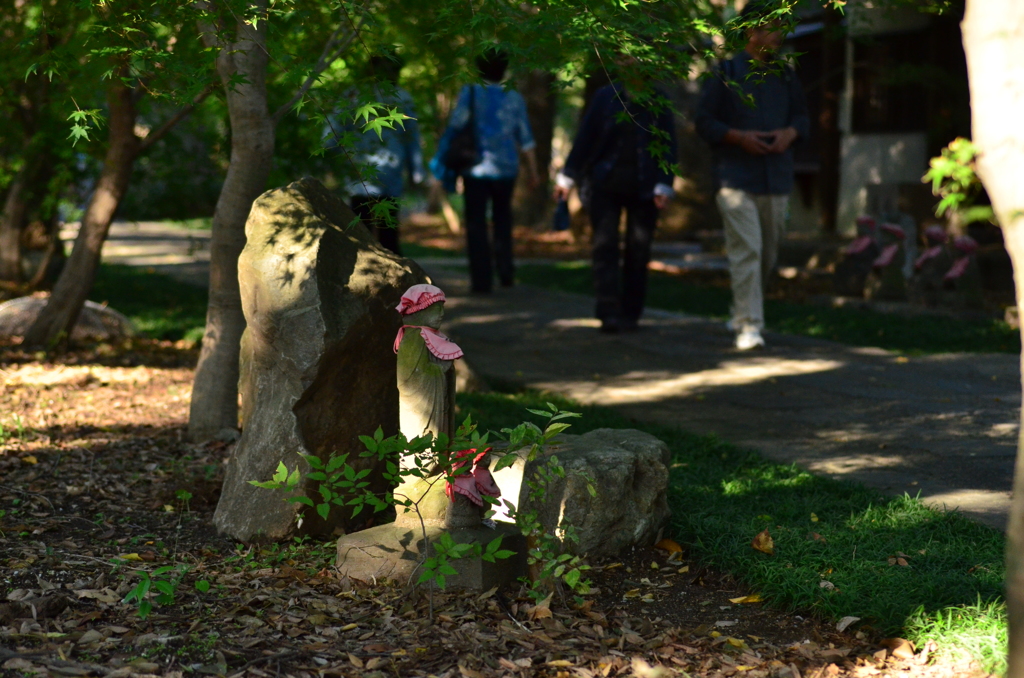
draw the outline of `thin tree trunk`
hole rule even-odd
[[[517,221],[534,224],[543,218],[550,203],[550,188],[548,184],[548,172],[551,160],[553,132],[557,100],[554,85],[555,79],[553,74],[542,70],[532,70],[521,79],[519,90],[526,101],[528,116],[536,145],[535,151],[540,182],[537,188],[530,188],[524,180],[517,183],[514,205],[517,216]]]
[[[60,238],[60,222],[56,211],[50,218],[47,230],[48,237],[47,246],[42,259],[32,277],[28,282],[27,286],[29,290],[36,290],[44,283],[49,269],[62,245]]]
[[[842,15],[837,9],[830,7],[825,10],[824,29],[822,35],[822,52],[821,56],[822,82],[821,108],[819,113],[820,151],[819,198],[821,207],[820,220],[824,233],[836,233],[840,178],[841,134],[838,124],[840,99],[843,83],[844,42],[840,30]]]
[[[1024,4],[1017,0],[968,0],[964,19],[961,27],[968,68],[972,114],[972,136],[980,151],[977,168],[1004,234],[1004,240],[1013,264],[1018,310],[1024,300],[1024,133],[1017,119],[1024,108]],[[1007,542],[1006,592],[1009,616],[1009,657],[1008,678],[1024,678],[1024,441],[1019,439]]]
[[[245,323],[242,311],[237,272],[237,260],[245,244],[245,225],[252,203],[263,191],[271,169],[274,146],[274,126],[267,104],[266,77],[268,58],[266,47],[266,22],[261,19],[256,27],[240,22],[236,26],[236,42],[222,46],[217,62],[218,72],[225,86],[231,128],[232,148],[228,172],[218,200],[212,225],[208,313],[200,358],[195,375],[190,408],[189,435],[194,441],[208,439],[224,428],[238,428],[237,390],[240,342]],[[253,3],[262,15],[266,11],[267,0]],[[230,84],[232,77],[243,76],[245,84]],[[201,27],[208,41],[210,36],[208,27]]]
[[[33,219],[47,217],[40,214],[40,210],[51,189],[50,185],[54,175],[55,157],[47,150],[41,150],[33,145],[26,153],[26,163],[10,187],[0,218],[0,280],[18,285],[25,276],[22,267],[22,249],[25,237],[25,229]],[[27,289],[33,289],[34,285],[28,284]]]
[[[21,232],[28,209],[27,195],[29,180],[31,159],[27,159],[26,165],[22,167],[9,187],[0,219],[0,280],[16,283],[21,282],[21,250],[20,246]]]
[[[101,250],[113,218],[130,181],[133,165],[139,151],[139,141],[135,134],[136,111],[132,89],[124,85],[119,78],[112,78],[108,92],[109,118],[109,141],[102,172],[87,207],[71,254],[46,305],[26,334],[25,343],[30,346],[50,347],[69,335],[91,290],[100,259]]]

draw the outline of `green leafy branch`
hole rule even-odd
[[[395,108],[390,108],[378,103],[374,102],[362,105],[357,110],[353,119],[357,122],[362,119],[364,133],[372,131],[376,133],[379,139],[382,139],[382,133],[384,129],[396,129],[396,124],[404,130],[404,121],[412,118],[400,112]]]
[[[942,150],[940,156],[934,157],[929,161],[929,170],[921,180],[926,183],[931,183],[933,194],[941,198],[935,209],[936,216],[945,216],[958,215],[965,224],[987,221],[995,224],[995,215],[991,206],[974,204],[984,188],[977,174],[977,159],[980,151],[969,139],[958,137]]]
[[[186,565],[180,564],[176,566],[169,565],[158,568],[151,573],[141,570],[134,573],[141,578],[137,585],[127,593],[122,602],[137,605],[139,617],[144,620],[152,612],[153,604],[149,599],[151,590],[155,590],[157,594],[154,600],[158,604],[162,606],[174,605],[177,586],[190,568]]]
[[[72,140],[72,146],[76,146],[79,140],[89,141],[89,131],[103,122],[103,117],[99,109],[85,109],[78,108],[76,103],[76,110],[71,113],[67,119],[73,123],[68,138]]]

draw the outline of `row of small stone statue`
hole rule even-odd
[[[907,301],[928,306],[946,306],[963,309],[979,309],[982,304],[982,286],[976,255],[978,246],[975,240],[965,235],[951,239],[940,225],[929,226],[924,233],[927,246],[914,262],[908,279],[905,244],[907,234],[900,226],[889,223],[880,224],[872,217],[864,216],[857,219],[857,238],[844,249],[834,275],[835,291],[838,295],[889,301]]]

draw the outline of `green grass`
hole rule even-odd
[[[144,335],[153,338],[175,340],[183,338],[194,341],[201,339],[204,330],[208,296],[206,289],[180,282],[166,275],[148,272],[143,268],[120,265],[104,264],[99,269],[90,299],[100,302],[106,302],[111,307],[129,317]]]
[[[849,615],[862,618],[858,624],[884,636],[903,635],[920,645],[933,638],[945,655],[970,654],[988,670],[1004,670],[1006,626],[1003,592],[1005,539],[1002,534],[954,512],[938,512],[907,496],[890,498],[858,485],[814,476],[794,466],[771,463],[754,452],[737,448],[714,437],[697,436],[674,428],[635,422],[604,408],[577,405],[564,399],[532,393],[503,394],[460,394],[461,417],[468,413],[486,429],[496,430],[533,417],[524,411],[548,400],[583,414],[570,431],[576,434],[603,427],[642,429],[664,440],[674,453],[668,498],[673,511],[671,533],[699,561],[740,578],[773,605],[792,612],[810,613],[833,621]],[[752,537],[767,528],[776,544],[772,557],[751,548]],[[888,558],[905,553],[908,566],[890,565]],[[835,588],[822,588],[822,581],[830,582]]]
[[[463,252],[421,245],[417,243],[405,242],[401,242],[402,255],[413,259],[426,258],[433,258],[460,259],[466,257]]]
[[[177,220],[170,220],[166,222],[170,225],[195,231],[208,231],[212,229],[212,217],[200,217],[191,219]]]
[[[945,352],[995,352],[1020,353],[1020,333],[1001,321],[972,321],[934,316],[905,317],[862,309],[836,308],[772,300],[767,300],[765,305],[766,321],[769,328],[780,332],[832,340],[859,346],[872,346],[913,354]],[[648,307],[725,319],[729,312],[731,293],[726,288],[694,285],[667,274],[652,272],[649,278]],[[521,282],[546,288],[591,295],[593,287],[590,265],[575,263],[553,265],[525,265],[518,268],[517,277]]]

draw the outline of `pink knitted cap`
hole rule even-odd
[[[942,226],[938,225],[932,225],[925,229],[924,235],[929,242],[935,244],[939,244],[944,243],[948,240],[948,236]]]
[[[978,247],[977,242],[969,236],[964,235],[956,238],[954,242],[954,247],[961,252],[965,254],[970,254],[976,251]]]
[[[396,310],[403,315],[408,315],[425,309],[437,302],[445,302],[445,297],[444,292],[439,288],[430,284],[418,284],[411,287],[404,293]]]

